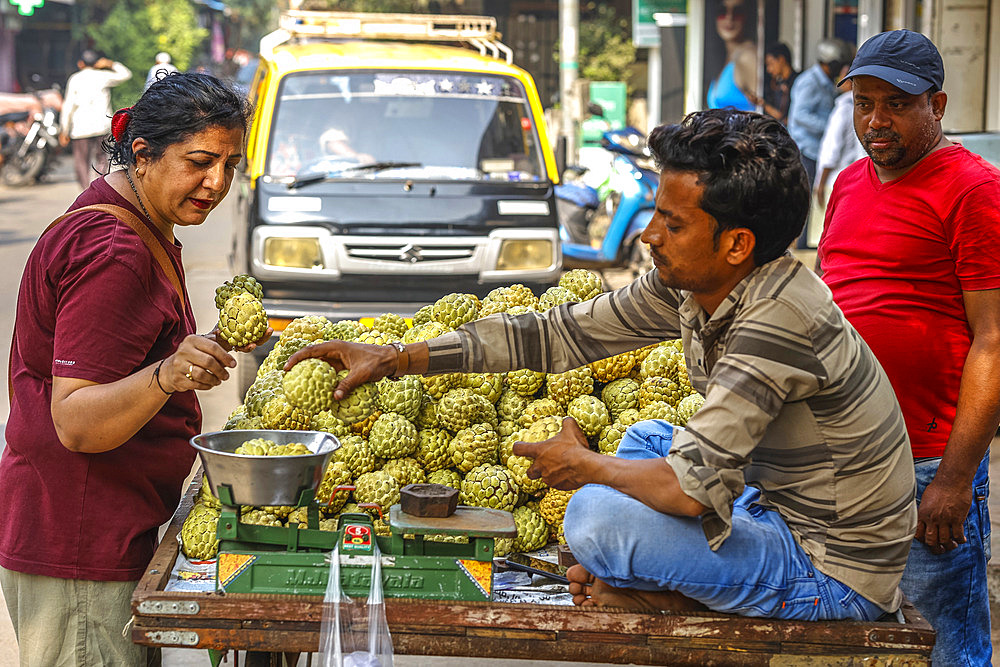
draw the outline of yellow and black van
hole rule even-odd
[[[512,52],[498,40],[493,17],[287,11],[281,15],[279,30],[262,38],[259,67],[249,89],[256,109],[244,170],[238,182],[239,218],[234,225],[234,271],[253,274],[264,287],[265,305],[279,331],[283,321],[309,313],[351,319],[391,312],[407,314],[449,292],[485,293],[497,286],[521,282],[538,292],[557,282],[562,262],[553,189],[558,177],[536,88],[529,74],[512,63]]]

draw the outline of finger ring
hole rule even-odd
[[[193,372],[193,364],[189,364],[189,367],[187,372],[184,376],[189,380],[193,380],[192,374]]]

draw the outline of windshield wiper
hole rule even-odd
[[[364,171],[379,171],[398,168],[421,167],[423,163],[415,162],[389,161],[379,161],[364,164],[354,165],[331,171],[307,173],[297,177],[287,185],[288,189],[295,189],[328,180],[345,173]]]

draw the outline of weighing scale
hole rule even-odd
[[[332,551],[339,546],[342,587],[348,596],[367,597],[376,544],[381,557],[384,596],[440,600],[488,600],[492,599],[494,538],[516,538],[516,527],[511,513],[487,508],[459,506],[448,516],[419,516],[404,511],[401,504],[392,505],[389,512],[390,537],[376,536],[372,518],[366,513],[341,514],[336,532],[319,530],[319,506],[314,496],[330,458],[340,444],[332,434],[315,431],[234,430],[202,434],[190,439],[201,458],[210,487],[223,504],[218,529],[217,591],[231,593],[325,595]],[[307,527],[254,525],[239,522],[243,505],[263,506],[290,505],[306,508]],[[260,437],[281,444],[302,442],[313,454],[296,456],[245,456],[232,453],[246,440]],[[424,538],[431,535],[463,536],[468,542],[436,542]],[[410,498],[424,487],[438,485],[409,485]]]

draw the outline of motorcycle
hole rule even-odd
[[[629,269],[635,277],[651,269],[648,250],[639,237],[652,217],[655,207],[655,195],[659,177],[642,133],[632,127],[619,130],[609,130],[602,135],[601,145],[611,154],[611,165],[606,179],[596,187],[585,184],[580,177],[556,186],[557,210],[560,223],[560,233],[564,268],[585,268],[599,271],[610,268]],[[580,169],[569,169],[579,175]]]
[[[0,183],[14,187],[30,185],[42,178],[52,166],[61,148],[59,137],[60,131],[58,114],[61,97],[55,90],[31,94],[39,101],[38,110],[13,112],[0,115]]]

